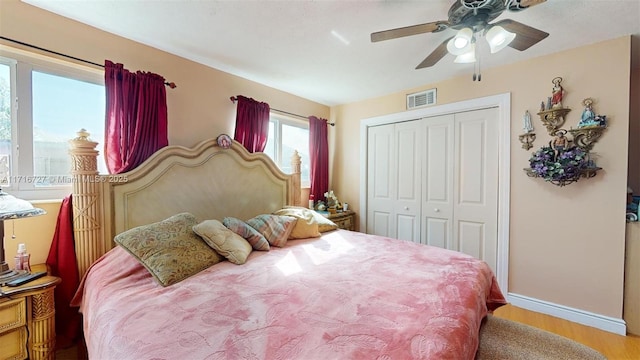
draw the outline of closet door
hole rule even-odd
[[[454,176],[453,243],[450,248],[468,254],[485,261],[496,271],[497,251],[498,193],[499,156],[498,149],[498,108],[486,109],[455,114],[455,141],[454,146],[456,155]]]
[[[422,229],[423,227],[421,243],[444,248],[450,248],[454,247],[453,232],[453,220],[454,198],[453,185],[455,156],[454,149],[454,114],[422,119],[423,132],[422,161]]]
[[[394,124],[377,126],[368,128],[367,161],[367,226],[366,233],[390,237],[395,232],[394,213],[396,193],[395,192],[395,183],[397,168],[395,160],[395,147]]]
[[[496,271],[498,200],[498,108],[493,108],[422,119],[424,127],[422,185],[423,183],[422,222],[422,243],[462,252],[486,261]]]
[[[421,175],[420,146],[421,132],[420,120],[395,124],[397,125],[395,130],[397,157],[396,191],[397,197],[395,212],[396,225],[395,238],[420,243],[420,226],[421,188],[420,183]]]
[[[419,153],[420,126],[418,121],[408,121],[408,122],[371,127],[368,131],[368,142],[367,223],[367,233],[391,237],[409,241],[420,242],[420,168]]]

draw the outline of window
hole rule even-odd
[[[12,148],[11,143],[12,136],[11,133],[12,113],[11,100],[11,68],[9,62],[0,62],[0,185],[7,186],[6,180],[10,174],[9,166],[10,166],[9,162]]]
[[[103,71],[90,69],[76,65],[35,55],[33,57],[22,53],[7,53],[3,51],[0,60],[0,186],[16,196],[30,200],[65,197],[71,190],[69,143],[77,131],[84,127],[90,132],[92,140],[102,143],[104,138],[105,98]],[[105,174],[106,168],[103,157],[98,157],[98,171]]]
[[[291,173],[292,169],[291,164],[291,158],[296,150],[301,157],[301,185],[304,187],[310,187],[310,169],[309,146],[309,126],[307,121],[293,119],[271,113],[270,118],[268,140],[264,152],[268,155],[279,165],[280,169],[286,173]]]

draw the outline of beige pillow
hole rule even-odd
[[[338,225],[333,222],[329,219],[322,215],[314,211],[313,210],[314,215],[314,219],[318,222],[318,227],[320,232],[322,233],[338,229]]]
[[[228,259],[232,263],[241,265],[245,263],[247,258],[252,250],[251,244],[246,240],[237,234],[227,228],[219,220],[206,220],[192,227],[193,231],[198,235],[212,248],[221,255]]]
[[[318,224],[315,220],[313,215],[309,209],[301,208],[284,208],[273,213],[276,215],[283,215],[295,217],[297,220],[295,225],[292,231],[289,235],[289,239],[298,239],[318,237],[321,235],[318,229]]]
[[[187,213],[181,213],[159,222],[134,228],[115,236],[114,241],[139,260],[162,286],[168,286],[185,279],[223,260],[221,256],[210,248],[191,228],[198,223],[194,215]]]
[[[286,206],[285,209],[303,209],[309,211],[313,216],[314,221],[318,224],[318,231],[321,233],[337,229],[339,228],[336,224],[326,217],[313,210],[307,209],[302,207],[292,206]]]

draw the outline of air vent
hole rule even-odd
[[[432,105],[436,104],[436,88],[425,91],[407,95],[407,109],[412,109],[425,106]]]

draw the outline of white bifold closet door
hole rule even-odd
[[[496,271],[498,200],[498,108],[490,108],[372,127],[368,129],[367,232],[460,251],[484,260]]]
[[[367,233],[374,234],[416,242],[420,242],[420,209],[421,205],[420,166],[420,121],[409,121],[407,122],[384,125],[369,128],[368,139],[368,176]]]

